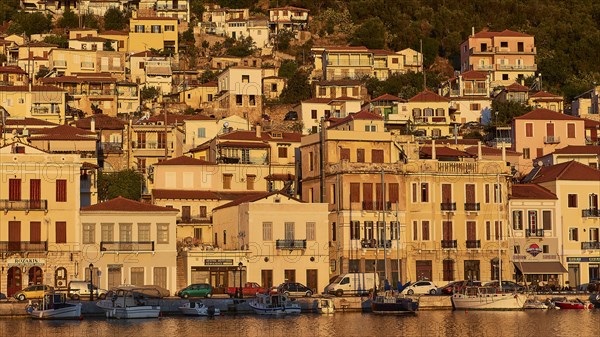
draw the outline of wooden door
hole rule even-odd
[[[431,280],[432,278],[432,261],[430,260],[419,260],[417,261],[416,262],[416,279],[417,281],[424,280]]]
[[[467,240],[470,241],[475,241],[476,239],[476,222],[474,221],[467,221]]]
[[[191,207],[189,206],[182,206],[182,221],[187,222],[189,222],[191,219]]]
[[[475,202],[475,184],[467,184],[466,187],[466,200],[465,200],[467,204],[474,204]]]
[[[106,288],[110,289],[118,286],[122,284],[121,277],[121,267],[109,267],[108,272],[108,287]]]
[[[363,209],[366,210],[373,210],[373,187],[372,183],[363,183],[363,202],[364,204]]]
[[[452,222],[450,221],[444,221],[443,224],[443,240],[448,241],[452,240]]]
[[[314,269],[307,269],[306,272],[306,278],[307,282],[306,286],[311,289],[313,293],[317,293],[318,289],[318,270]]]
[[[22,289],[22,278],[21,269],[18,267],[12,267],[8,269],[7,274],[7,296],[9,297],[13,295]]]
[[[21,179],[9,179],[9,200],[12,201],[20,201],[21,199]]]
[[[34,221],[30,222],[30,242],[33,243],[40,243],[41,241],[41,222],[37,221]]]
[[[452,188],[451,184],[442,184],[442,203],[446,204],[450,204],[452,201]]]
[[[8,250],[11,251],[19,251],[20,249],[21,237],[21,222],[19,221],[9,221],[9,226],[8,231],[9,229],[8,237],[9,241],[8,246]]]
[[[284,270],[284,282],[296,282],[296,277],[295,279],[296,274],[296,270],[292,270],[288,269],[289,270]]]
[[[30,197],[29,195],[30,203],[30,209],[40,209],[41,205],[41,180],[39,179],[31,179],[30,182]]]
[[[550,123],[546,124],[546,130],[548,138],[549,137],[554,137],[554,125],[553,123]]]
[[[273,271],[271,270],[261,270],[261,284],[263,288],[269,288],[273,286]]]
[[[43,273],[41,268],[36,266],[30,268],[28,273],[29,279],[29,284],[32,285],[42,285],[43,283]]]

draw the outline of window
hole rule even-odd
[[[243,102],[243,96],[241,95],[236,95],[236,105],[238,106],[242,106]]]
[[[277,92],[277,83],[272,83],[271,86],[271,91],[273,92]]]
[[[161,26],[159,25],[151,25],[151,33],[161,33]]]
[[[175,26],[173,25],[165,25],[164,28],[165,33],[167,31],[175,31]]]
[[[145,284],[144,279],[144,267],[131,267],[130,271],[131,273],[131,284],[134,285],[143,285]]]
[[[365,132],[376,132],[377,130],[377,126],[375,125],[365,125]]]
[[[515,245],[513,248],[514,255],[515,254],[520,254],[520,245]]]
[[[491,225],[490,221],[486,221],[486,240],[491,240]]]
[[[315,119],[316,121],[317,117],[317,111],[318,110],[315,109],[311,110],[311,119]]]
[[[502,80],[506,81],[509,80],[509,75],[507,74],[502,74]]]
[[[392,58],[392,64],[398,64],[398,58]]]
[[[198,128],[197,131],[197,137],[200,138],[205,138],[206,136],[206,132],[205,128]]]
[[[508,42],[505,41],[500,43],[502,48],[507,48],[508,46]]]
[[[143,25],[135,25],[134,30],[137,33],[144,33],[145,31],[145,26]]]
[[[422,221],[422,240],[427,241],[428,241],[430,236],[429,235],[430,231],[429,226],[429,221]]]
[[[150,230],[150,224],[148,223],[141,223],[143,224],[138,224],[138,241],[143,242],[147,242],[151,241]]]
[[[523,158],[526,159],[530,159],[530,149],[528,148],[523,148]]]
[[[102,223],[101,226],[101,241],[106,242],[112,242],[114,239],[113,231],[114,229],[114,224],[110,223]]]
[[[255,180],[256,176],[254,175],[248,175],[247,174],[246,179],[247,190],[254,190],[255,188]]]
[[[85,222],[82,226],[82,230],[83,234],[82,243],[85,244],[94,244],[95,242],[95,234],[94,236],[95,228],[95,224],[85,224]]]
[[[285,236],[285,240],[295,240],[295,223],[293,222],[286,222],[284,223],[285,233],[284,231]]]
[[[421,202],[429,202],[428,189],[428,183],[421,183]]]
[[[418,240],[418,221],[413,221],[413,239],[414,241]]]
[[[121,223],[120,225],[119,223],[119,241],[122,242],[132,242],[132,224],[125,224]]]
[[[503,234],[502,227],[502,222],[500,221],[495,221],[495,239],[498,240],[502,240],[503,238],[502,232]]]
[[[519,211],[521,210],[517,211],[513,211],[513,220],[512,218],[513,224],[513,229],[516,230],[522,230],[523,228],[523,211]]]
[[[251,77],[248,75],[242,75],[242,83],[249,83],[249,78]]]
[[[331,196],[330,198],[331,202],[329,203],[334,204],[336,203],[336,186],[335,184],[331,184]]]
[[[454,261],[449,259],[447,259],[443,261],[443,280],[446,281],[453,281],[454,279]]]
[[[57,181],[56,179],[56,201],[59,202],[66,202],[67,200],[67,181],[62,179],[58,179]]]
[[[337,239],[337,232],[336,223],[334,222],[332,222],[332,229],[331,227],[332,233],[331,235],[332,241],[336,241]]]
[[[314,169],[313,159],[314,155],[313,152],[309,152],[309,171],[313,171]]]
[[[549,252],[549,245],[542,245],[542,251],[544,254],[548,254]]]
[[[365,161],[365,150],[363,149],[357,149],[357,162],[362,163],[366,162]]]
[[[67,243],[67,233],[66,222],[62,221],[58,221],[55,223],[56,227],[56,239],[55,243]]]
[[[202,236],[203,230],[203,228],[194,228],[194,239],[196,239],[200,241],[202,241],[203,235]]]
[[[578,228],[569,228],[569,240],[572,241],[578,241]]]
[[[542,157],[544,154],[544,149],[542,148],[537,148],[536,151],[537,149],[537,154],[536,152],[537,158],[538,158]]]
[[[40,243],[41,241],[41,222],[37,221],[34,221],[30,222],[30,242],[33,243]]]
[[[306,225],[306,240],[309,241],[314,241],[316,237],[316,223],[314,222],[307,222]]]
[[[418,201],[418,187],[417,183],[412,183],[412,188],[411,199],[413,203],[417,203]]]
[[[199,216],[202,218],[206,218],[207,216],[207,206],[199,206]]]
[[[373,239],[373,221],[365,221],[364,224],[364,239],[369,241]]]
[[[353,203],[359,203],[360,201],[360,183],[350,183],[350,202]]]
[[[287,147],[279,147],[278,150],[278,157],[281,158],[287,158],[288,156],[288,151]]]
[[[534,233],[536,232],[538,223],[537,211],[533,210],[530,210],[526,213],[528,213],[528,228]]]
[[[348,148],[341,148],[340,151],[340,160],[345,160],[350,161],[350,149]]]
[[[571,208],[577,208],[578,202],[577,194],[568,194],[568,207]]]
[[[21,199],[21,179],[9,179],[9,201],[20,201]]]
[[[262,225],[262,231],[263,241],[272,241],[272,222],[263,222]]]
[[[399,227],[400,223],[397,221],[390,221],[390,239],[393,240],[397,240],[401,237],[399,237],[399,232],[400,228]]]
[[[544,210],[543,212],[542,210],[542,215],[543,229],[546,230],[552,230],[552,212],[548,210]]]
[[[575,138],[575,124],[571,123],[568,123],[567,126],[567,138]]]
[[[252,106],[256,106],[256,96],[254,95],[249,95],[249,105]]]
[[[167,224],[157,224],[157,243],[162,244],[168,244],[169,242],[169,225]]]
[[[231,189],[232,175],[233,174],[223,174],[223,189]]]
[[[359,240],[360,238],[360,221],[350,221],[350,239],[353,240]]]
[[[526,137],[533,137],[533,123],[527,123],[525,124],[526,132]]]
[[[383,163],[384,161],[384,151],[380,149],[372,149],[371,152],[372,159],[372,163]]]

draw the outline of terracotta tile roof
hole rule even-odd
[[[511,30],[505,29],[505,30],[500,32],[490,31],[481,31],[473,35],[472,37],[479,38],[484,38],[503,37],[532,37],[532,35],[529,35],[524,33],[516,32]]]
[[[193,115],[171,114],[167,114],[167,125],[181,124],[187,120],[207,120],[207,116],[199,115]],[[164,122],[165,118],[166,117],[162,114],[153,116],[147,119],[142,119],[137,121],[136,124],[140,125],[147,124],[151,124],[160,122]],[[213,119],[209,117],[208,119]]]
[[[91,130],[91,120],[94,119],[95,123],[95,128],[98,130],[124,130],[127,123],[117,118],[113,117],[103,114],[97,114],[81,119],[75,122],[75,126],[82,129]]]
[[[332,51],[354,51],[369,52],[368,48],[364,46],[328,46],[326,47],[313,47],[316,48],[323,48],[327,51],[331,52]]]
[[[203,160],[198,159],[187,156],[181,156],[174,158],[170,159],[159,162],[155,165],[165,166],[166,165],[215,165],[214,163]]]
[[[32,140],[90,140],[95,141],[97,137],[95,133],[86,130],[71,126],[67,125],[60,125],[55,127],[47,128],[36,130],[32,130],[30,138]]]
[[[443,144],[456,145],[454,144],[463,145],[475,145],[479,144],[477,139],[455,139],[449,138],[447,139],[436,139],[435,141],[436,145],[439,144]],[[432,140],[427,140],[423,141],[420,141],[420,143],[428,144],[432,144]]]
[[[583,119],[576,117],[557,112],[547,109],[539,108],[520,116],[514,118],[514,119],[533,120],[566,120],[583,121]]]
[[[570,145],[560,149],[556,149],[553,153],[556,154],[583,154],[600,155],[600,146],[588,146],[584,145],[580,146]]]
[[[539,91],[532,95],[530,95],[530,98],[543,98],[552,97],[561,98],[562,100],[562,96],[561,96],[544,91]]]
[[[360,85],[363,83],[362,82],[358,80],[346,79],[342,79],[340,80],[320,81],[315,83],[316,85],[321,86],[355,86]]]
[[[246,196],[236,199],[231,202],[214,208],[213,211],[227,208],[239,205],[245,203],[249,203],[263,199],[273,195],[280,195],[289,199],[292,199],[297,201],[303,203],[303,201],[297,199],[284,194],[281,194],[278,190],[273,192],[264,192]]]
[[[82,37],[74,40],[85,42],[106,42],[110,40],[100,37],[91,37],[85,36],[87,37]]]
[[[305,103],[317,103],[326,104],[330,102],[331,100],[331,98],[309,98],[311,99],[307,99],[300,102]]]
[[[543,199],[558,200],[557,196],[553,193],[545,188],[536,184],[513,184],[510,199]]]
[[[331,102],[336,101],[360,101],[360,99],[347,96],[342,96],[335,98],[331,99]]]
[[[428,90],[426,90],[419,93],[408,100],[410,102],[448,102],[451,101],[447,98],[441,96],[436,93],[433,92]]]
[[[93,163],[87,162],[83,162],[82,164],[82,168],[87,169],[98,169],[99,167],[99,166]]]
[[[482,146],[482,155],[485,156],[501,156],[502,154],[502,149],[493,147],[486,146]],[[475,157],[478,155],[478,147],[476,146],[471,146],[467,148],[464,150]],[[507,155],[521,156],[519,155],[523,154],[509,149],[505,149],[506,156]]]
[[[255,195],[259,192],[226,192],[212,191],[190,190],[183,190],[161,189],[153,189],[152,194],[154,199],[196,199],[203,200],[201,199],[216,200],[234,200],[246,196],[251,195]]]
[[[575,161],[571,161],[551,166],[542,167],[533,178],[530,182],[535,183],[539,183],[560,180],[591,181],[597,182],[600,181],[600,171],[589,166]]]
[[[79,210],[83,212],[96,211],[106,211],[129,212],[166,212],[177,213],[180,211],[173,208],[169,208],[136,201],[125,198],[119,196],[119,197],[97,204],[84,207]]]
[[[436,157],[474,157],[470,153],[454,149],[444,146],[440,147],[436,146]],[[420,150],[420,157],[431,158],[432,156],[432,146],[423,146]]]
[[[331,124],[328,128],[332,128],[349,122],[353,120],[381,120],[384,118],[383,117],[377,114],[370,112],[367,110],[361,110],[360,112],[354,113],[349,114],[347,117],[341,119],[336,122]]]
[[[382,49],[368,49],[375,55],[398,55],[393,51]]]
[[[101,35],[129,35],[129,32],[125,31],[112,30],[108,30],[98,34]]]
[[[79,75],[77,76],[63,76],[57,77],[41,78],[40,81],[44,83],[86,83],[90,82],[101,83],[116,83],[118,79],[107,76],[93,76]]]
[[[0,66],[0,73],[19,74],[28,74],[23,69],[18,66]]]
[[[291,6],[286,6],[282,7],[271,8],[268,10],[285,10],[296,11],[300,11],[309,12],[309,10],[304,8],[297,7]]]
[[[54,44],[47,43],[45,42],[39,41],[37,42],[31,42],[28,44],[23,45],[26,47],[58,47],[58,45]]]
[[[260,142],[243,142],[225,141],[227,142],[222,142],[218,144],[221,147],[244,148],[270,148],[270,145],[266,143]]]
[[[395,101],[406,102],[406,100],[390,94],[385,93],[387,94],[384,94],[371,100],[370,102],[383,101]]]
[[[487,73],[485,72],[471,70],[469,71],[463,72],[461,75],[463,79],[468,80],[475,80],[480,79],[478,80],[483,80],[487,79]]]
[[[215,81],[211,81],[198,85],[198,87],[218,87],[218,83]]]
[[[281,132],[282,136],[281,138],[276,138],[272,136],[270,132],[262,132],[260,138],[256,137],[256,131],[250,131],[238,130],[219,136],[219,140],[231,140],[254,141],[277,141],[300,142],[302,135],[299,133]]]
[[[600,127],[600,121],[596,121],[589,119],[584,119],[584,128],[587,129],[595,128]]]
[[[270,181],[292,181],[295,179],[295,175],[291,174],[277,173],[274,174],[266,175],[265,180]]]
[[[24,118],[7,118],[5,121],[6,126],[56,126],[56,124],[48,121],[34,118],[26,117]]]
[[[521,85],[517,83],[512,83],[504,88],[505,91],[514,92],[528,92],[529,90],[529,88],[525,86]]]
[[[53,92],[66,92],[66,91],[58,87],[54,86],[32,86],[32,91],[35,92],[46,92],[44,91]],[[0,91],[7,92],[25,92],[29,91],[29,87],[27,86],[0,86]]]
[[[148,51],[143,51],[141,52],[135,53],[130,56],[131,57],[156,57],[159,55],[152,53],[154,52]]]
[[[137,18],[131,18],[131,20],[151,20],[156,21],[154,20],[165,21],[175,21],[179,20],[175,17],[176,18],[168,17],[142,17],[138,16]]]

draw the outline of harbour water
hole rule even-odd
[[[357,336],[421,336],[425,337],[452,336],[564,336],[590,337],[600,336],[600,310],[560,310],[503,312],[451,311],[422,311],[413,316],[380,316],[368,313],[336,313],[332,315],[305,314],[286,317],[263,317],[252,315],[223,316],[212,318],[180,317],[164,317],[159,319],[131,320],[110,320],[102,318],[93,318],[80,321],[37,321],[24,318],[0,318],[0,336],[12,337],[49,336],[72,337],[102,336],[111,337],[158,336],[162,337],[179,336],[267,336],[271,337],[288,336],[341,336],[346,337]]]

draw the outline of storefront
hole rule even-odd
[[[11,296],[15,293],[30,285],[37,285],[44,284],[44,274],[42,269],[46,264],[46,259],[42,258],[8,258],[6,261],[6,295]]]
[[[600,257],[567,257],[566,259],[568,266],[569,280],[569,284],[572,288],[581,284],[588,283],[591,281],[600,279]]]
[[[517,282],[523,282],[529,285],[539,286],[540,284],[547,285],[551,287],[564,287],[563,276],[567,271],[561,263],[557,261],[545,261],[543,262],[523,261],[514,262]]]
[[[240,283],[240,271],[242,283],[246,282],[247,276],[247,263],[245,257],[245,252],[240,256],[240,252],[194,251],[188,251],[183,254],[186,267],[185,277],[187,284],[178,284],[178,288],[180,289],[190,284],[199,283],[209,283],[213,288],[213,292],[217,294],[225,292],[227,287],[238,287]]]

